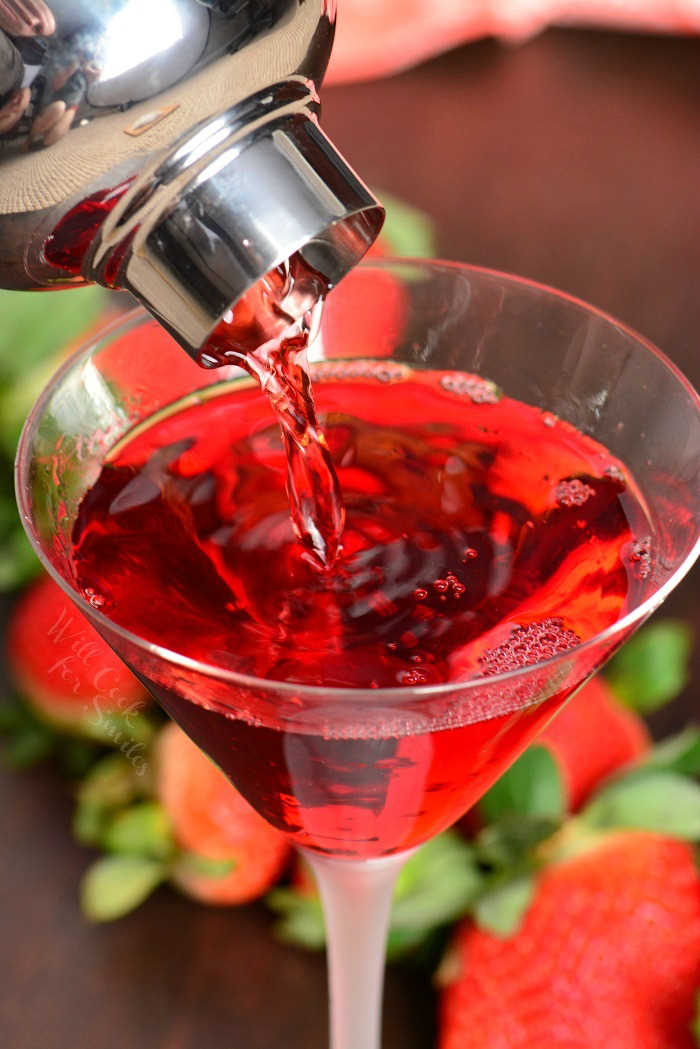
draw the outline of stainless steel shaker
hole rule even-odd
[[[380,205],[319,127],[318,88],[330,57],[335,21],[335,0],[4,0],[0,5],[0,287],[29,289],[66,287],[87,281],[130,290],[194,357],[231,304],[270,270],[299,252],[304,262],[332,286],[361,258],[380,230],[383,213]]]

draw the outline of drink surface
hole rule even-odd
[[[480,796],[578,684],[575,672],[540,668],[528,677],[489,688],[492,675],[545,660],[600,632],[644,596],[652,542],[650,525],[624,467],[599,444],[552,416],[499,394],[491,384],[460,372],[417,372],[395,362],[323,362],[312,371],[318,416],[344,499],[345,525],[334,560],[323,569],[315,552],[297,538],[289,513],[287,447],[262,390],[243,380],[162,416],[116,449],[81,504],[73,535],[73,563],[77,584],[93,605],[134,634],[195,660],[270,681],[361,690],[357,702],[305,704],[304,698],[257,710],[255,689],[232,688],[230,702],[207,702],[207,678],[191,674],[189,687],[164,665],[142,674],[165,707],[221,766],[262,814],[307,846],[343,855],[370,856],[412,846],[446,826]],[[479,680],[482,685],[424,703],[424,713],[408,687]],[[406,690],[406,703],[372,704],[372,689],[399,688]]]

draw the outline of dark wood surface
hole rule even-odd
[[[438,224],[440,255],[513,271],[561,287],[608,310],[656,341],[697,384],[700,374],[700,41],[555,31],[512,50],[488,41],[471,45],[409,73],[381,83],[331,89],[325,93],[325,127],[372,186],[395,193],[427,210]],[[91,928],[79,916],[76,883],[90,857],[69,838],[71,800],[64,782],[50,768],[21,775],[0,770],[0,1044],[10,1049],[318,1049],[327,1045],[323,959],[278,946],[270,936],[269,919],[261,907],[222,911],[198,906],[164,888],[135,914],[111,926]],[[432,992],[420,976],[396,969],[388,977],[385,1016],[385,1049],[426,1049],[434,1043]],[[698,574],[670,599],[665,612],[698,620]],[[694,711],[691,688],[654,726],[660,731],[680,724]]]

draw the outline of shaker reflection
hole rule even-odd
[[[71,128],[100,114],[121,110],[159,94],[217,58],[234,53],[256,34],[274,25],[289,7],[287,0],[268,0],[241,4],[239,0],[106,0],[96,8],[85,0],[32,0],[0,0],[0,141],[16,143],[25,150],[49,146],[60,140]]]

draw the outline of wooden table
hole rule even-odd
[[[609,310],[656,341],[697,383],[700,378],[700,42],[555,31],[513,50],[488,41],[471,45],[412,72],[382,83],[327,90],[324,126],[372,186],[394,193],[426,210],[438,223],[440,255],[517,272],[562,288]],[[0,1044],[10,1049],[318,1049],[327,1045],[323,958],[279,947],[270,936],[268,914],[260,907],[231,910],[206,909],[163,889],[136,913],[109,927],[90,927],[80,918],[76,898],[77,881],[89,858],[69,837],[71,802],[65,783],[49,769],[20,775],[0,771],[2,856],[0,874]],[[434,1043],[433,997],[422,976],[396,969],[388,977],[385,1016],[385,1049],[426,1049]],[[699,620],[697,574],[670,599],[666,612]],[[659,731],[681,724],[693,709],[690,691],[655,723]]]

